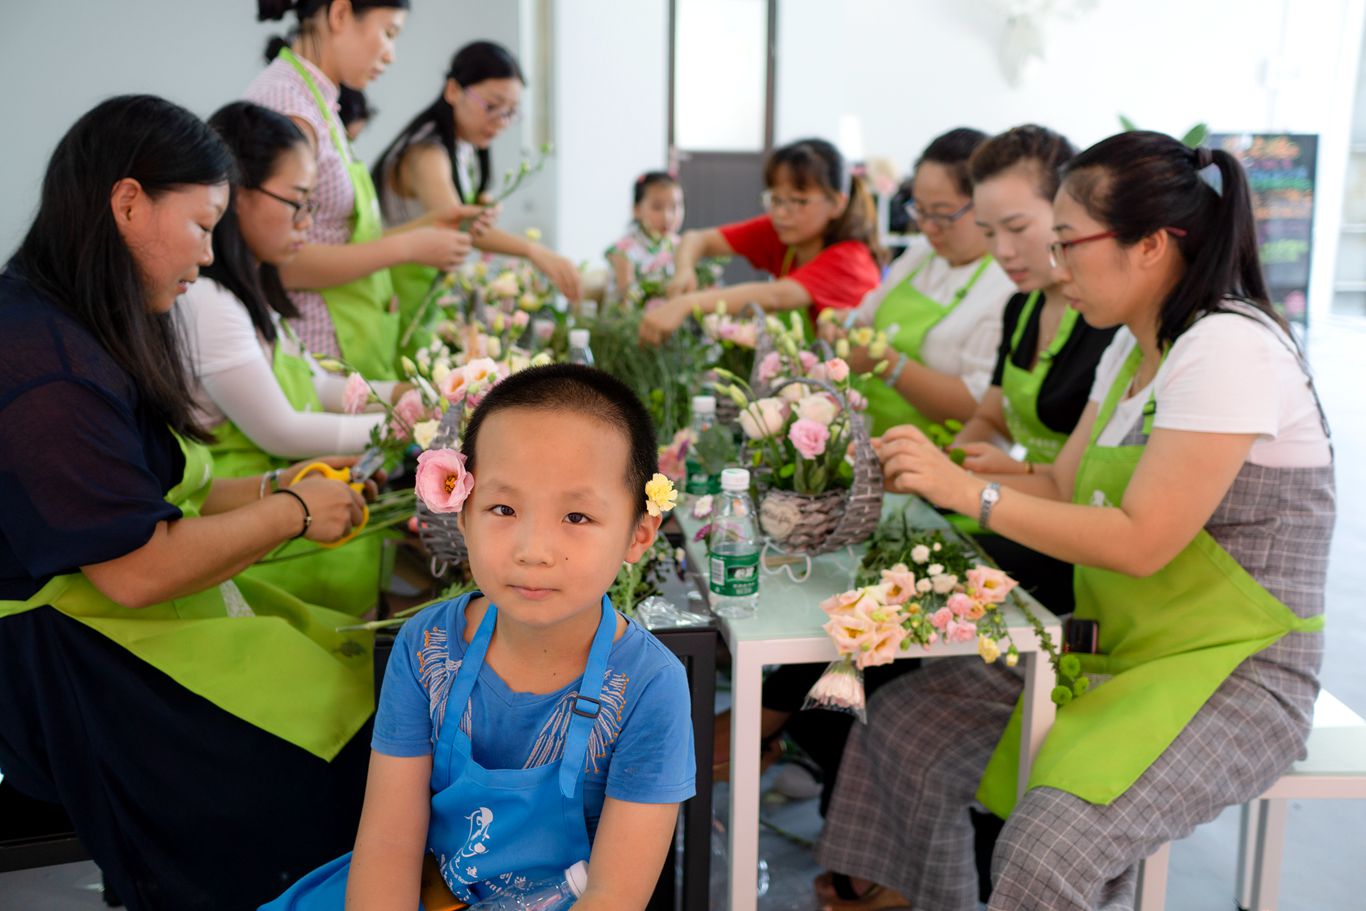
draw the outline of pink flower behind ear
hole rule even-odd
[[[358,414],[363,411],[368,403],[370,395],[370,389],[363,377],[359,373],[353,372],[347,378],[343,392],[343,411],[348,414]]]
[[[463,454],[451,449],[436,449],[422,452],[418,457],[415,478],[416,494],[433,513],[459,513],[474,486],[474,478],[466,469],[466,460]]]

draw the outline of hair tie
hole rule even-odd
[[[1199,146],[1193,150],[1195,170],[1203,170],[1214,164],[1213,155],[1212,150],[1204,146]]]

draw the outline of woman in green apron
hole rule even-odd
[[[972,851],[966,810],[976,799],[1007,820],[993,859],[990,909],[1130,907],[1136,862],[1227,808],[1255,797],[1304,754],[1322,658],[1323,589],[1335,513],[1332,456],[1327,427],[1295,343],[1266,298],[1246,177],[1236,159],[1224,152],[1189,148],[1162,134],[1131,131],[1083,151],[1066,169],[1055,203],[1055,255],[1064,295],[1091,325],[1122,327],[1099,367],[1091,401],[1049,474],[972,477],[909,428],[884,438],[881,452],[890,486],[979,517],[990,530],[1077,565],[1075,622],[1094,623],[1095,653],[1079,656],[1094,685],[1061,706],[1022,796],[1015,792],[1019,721],[1010,721],[1021,678],[1008,669],[964,660],[937,663],[888,687],[872,702],[867,730],[851,740],[819,856],[824,863],[903,894],[924,907],[971,908],[977,889],[961,858]],[[1203,175],[1218,170],[1220,192]]]
[[[863,178],[850,172],[840,152],[828,141],[813,138],[797,141],[774,151],[765,163],[762,201],[767,214],[716,228],[686,231],[675,253],[675,276],[668,286],[668,301],[644,314],[640,332],[642,342],[661,344],[697,310],[712,314],[719,304],[736,313],[754,302],[769,312],[801,310],[811,322],[825,309],[851,310],[876,286],[885,254],[878,242],[874,204]],[[703,257],[737,256],[744,258],[754,267],[775,279],[697,290],[696,266]]]
[[[397,377],[400,321],[390,268],[407,262],[445,270],[456,268],[470,251],[470,236],[456,229],[464,219],[480,215],[478,207],[457,206],[384,231],[376,193],[367,168],[354,156],[336,109],[341,83],[361,90],[393,61],[395,40],[406,19],[408,0],[258,0],[259,19],[279,19],[292,9],[299,23],[291,44],[274,38],[266,52],[271,64],[254,79],[243,97],[292,118],[316,150],[318,171],[317,206],[307,242],[280,275],[300,313],[297,331],[308,351],[340,358],[372,380]]]
[[[986,235],[992,256],[1019,289],[1006,305],[1001,341],[991,385],[954,443],[968,454],[963,467],[978,473],[1030,473],[1047,471],[1079,420],[1093,384],[1097,363],[1116,332],[1114,328],[1097,329],[1084,322],[1065,300],[1050,261],[1049,245],[1053,239],[1052,201],[1058,187],[1058,172],[1076,152],[1063,136],[1042,127],[1025,124],[992,138],[979,148],[969,163],[973,182],[974,217]],[[992,558],[1057,615],[1071,613],[1073,567],[997,535],[984,534],[971,517],[955,516]],[[999,441],[1014,446],[1023,456],[1019,461],[996,446]]]
[[[260,477],[215,480],[169,312],[211,258],[211,231],[228,204],[232,156],[211,130],[189,112],[149,95],[107,100],[84,116],[60,142],[49,165],[34,223],[0,278],[0,331],[8,351],[0,381],[0,633],[0,773],[24,793],[63,804],[85,846],[130,909],[252,908],[288,878],[331,854],[358,811],[353,796],[363,780],[365,729],[373,707],[371,640],[363,635],[336,631],[352,618],[308,604],[239,572],[287,539],[337,540],[362,518],[363,500],[342,483],[312,477],[272,495]]]
[[[986,239],[974,218],[968,158],[988,137],[977,130],[958,128],[934,139],[914,166],[912,213],[922,233],[894,263],[881,284],[843,324],[866,323],[889,334],[890,348],[875,358],[863,347],[853,347],[848,359],[855,372],[868,372],[885,359],[888,369],[859,386],[868,401],[873,434],[880,434],[899,423],[923,428],[950,419],[967,422],[988,387],[1000,339],[1001,315],[1014,289],[1010,280],[990,256]]]
[[[343,378],[324,372],[301,346],[289,323],[299,315],[280,284],[278,268],[291,260],[302,245],[313,205],[314,155],[300,132],[286,116],[247,102],[234,102],[215,113],[208,123],[235,154],[239,176],[228,209],[214,229],[214,261],[176,305],[176,316],[185,333],[200,420],[215,436],[211,446],[215,477],[240,477],[285,469],[291,462],[325,453],[358,454],[369,444],[371,432],[384,422],[384,414],[341,414]],[[380,579],[381,538],[368,534],[334,550],[305,541],[289,542],[270,558],[291,557],[286,561],[262,563],[246,571],[254,577],[273,583],[301,599],[352,614],[361,614],[376,602]],[[375,382],[378,393],[389,396],[398,391],[397,383]]]
[[[372,172],[386,225],[404,224],[431,212],[446,211],[462,203],[471,205],[489,202],[488,191],[499,189],[488,149],[498,135],[519,118],[519,105],[525,81],[519,62],[505,47],[489,41],[475,41],[455,52],[440,96],[409,122],[382,154]],[[474,245],[479,251],[530,260],[570,301],[577,301],[581,293],[579,271],[572,261],[527,237],[485,225],[475,233]],[[440,271],[424,265],[408,264],[391,270],[405,328],[421,315],[424,325],[410,337],[409,350],[421,347],[431,339],[431,328],[440,318],[436,311],[419,315],[420,307]]]

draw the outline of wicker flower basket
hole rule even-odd
[[[434,577],[441,578],[453,567],[468,561],[468,551],[458,525],[458,513],[434,513],[418,498],[416,508],[417,528],[420,540],[431,556],[431,571]],[[449,407],[441,419],[430,448],[455,448],[458,444],[458,435],[462,409],[458,407]]]
[[[832,552],[866,540],[876,529],[881,516],[883,485],[880,463],[872,447],[865,423],[855,417],[853,421],[853,480],[850,488],[833,488],[818,494],[804,494],[772,487],[767,473],[757,473],[756,481],[760,488],[759,517],[760,527],[773,544],[786,552],[814,555]],[[824,381],[803,378],[775,380],[771,390],[774,395],[789,385],[801,383],[833,394],[847,413],[848,403],[838,388]]]

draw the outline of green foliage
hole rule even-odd
[[[709,427],[700,434],[692,447],[692,451],[704,474],[717,476],[726,467],[734,463],[738,456],[738,447],[733,433],[729,427],[718,423]]]
[[[925,565],[941,564],[944,573],[958,576],[960,580],[966,577],[966,571],[975,565],[974,555],[955,538],[938,531],[911,528],[907,515],[903,512],[882,523],[868,542],[867,549],[855,579],[856,586],[877,584],[881,578],[880,572],[899,563],[904,564],[920,573]],[[915,548],[923,546],[930,552],[927,560],[917,562],[914,558]]]
[[[1208,125],[1203,122],[1199,122],[1187,130],[1180,140],[1187,148],[1195,148],[1201,145],[1208,136],[1210,131]],[[1141,129],[1129,117],[1119,113],[1118,118],[1124,131],[1137,131]]]

